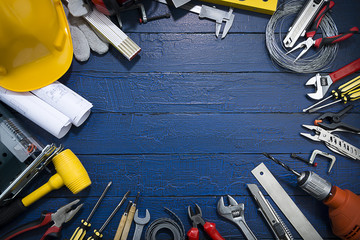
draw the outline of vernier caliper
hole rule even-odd
[[[218,37],[221,29],[222,22],[225,22],[225,24],[223,32],[221,38],[225,38],[231,27],[234,20],[235,15],[233,13],[233,8],[230,7],[228,12],[227,12],[223,10],[208,6],[204,5],[195,5],[190,3],[186,3],[186,4],[180,6],[180,8],[182,8],[191,12],[195,13],[199,15],[199,18],[205,18],[213,20],[217,21],[216,22],[216,29],[215,33],[216,37]],[[166,0],[154,0],[156,1],[165,4],[167,4]]]

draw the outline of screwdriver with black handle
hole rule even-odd
[[[127,206],[122,216],[120,221],[115,235],[114,240],[120,240],[120,238],[124,229],[126,220],[127,220],[127,218],[130,208],[132,205],[132,201],[129,201]]]
[[[77,228],[70,239],[71,240],[82,240],[85,236],[87,232],[90,228],[91,227],[91,223],[90,222],[95,212],[99,206],[102,200],[112,184],[112,182],[110,181],[104,190],[102,194],[93,208],[86,220],[82,219],[81,221],[81,225]]]
[[[126,240],[128,236],[129,231],[134,218],[134,215],[136,210],[136,206],[139,198],[140,193],[139,191],[134,202],[130,208],[127,219],[126,220],[123,232],[121,236],[121,240]]]
[[[95,228],[93,235],[86,240],[99,240],[103,238],[102,230],[103,231],[105,229],[112,219],[123,204],[127,198],[130,192],[130,189],[124,196],[120,202],[102,226],[99,230],[96,230]]]

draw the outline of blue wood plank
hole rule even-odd
[[[140,45],[142,49],[141,53],[130,62],[123,57],[120,53],[113,48],[111,48],[109,53],[100,56],[92,54],[90,58],[86,64],[80,64],[74,60],[72,66],[71,70],[76,71],[89,72],[94,71],[122,73],[123,72],[277,72],[281,71],[271,61],[264,43],[265,39],[265,34],[233,34],[226,37],[225,42],[214,38],[213,34],[172,34],[133,33],[129,35],[134,41]],[[360,37],[354,37],[347,40],[346,44],[341,44],[336,60],[329,70],[334,71],[355,60],[360,56],[360,49],[357,47],[360,41]]]
[[[305,83],[311,76],[307,75],[286,73],[135,73],[123,73],[125,74],[90,72],[91,73],[73,72],[66,75],[63,80],[66,85],[93,103],[93,112],[150,113],[178,113],[182,112],[191,113],[228,113],[232,112],[253,113],[278,113],[301,112],[305,108],[311,105],[315,102],[305,96],[315,89],[305,87]],[[340,85],[358,75],[354,74],[338,82],[330,89],[335,89]],[[323,110],[337,112],[343,108],[343,104],[338,104],[333,107]],[[357,107],[351,112],[360,112]],[[360,106],[356,101],[354,106]]]
[[[72,128],[70,133],[60,141],[34,126],[39,132],[42,142],[60,142],[72,149],[76,154],[135,154],[158,153],[167,154],[190,153],[247,153],[276,152],[280,153],[299,152],[309,152],[316,148],[324,148],[324,144],[306,139],[299,132],[312,133],[300,126],[304,124],[312,124],[318,114],[310,116],[306,114],[271,114],[242,113],[214,114],[189,114],[185,113],[151,114],[138,113],[130,114],[93,113],[85,124],[79,128]],[[360,139],[356,136],[349,134],[341,134],[342,138],[356,146],[360,145]],[[349,114],[347,122],[353,125],[359,125],[357,114]]]
[[[295,176],[265,157],[261,154],[192,154],[162,155],[150,154],[148,155],[78,155],[93,182],[92,187],[78,194],[82,197],[96,196],[100,193],[109,181],[113,181],[116,188],[107,194],[112,197],[118,197],[128,190],[139,191],[146,197],[175,197],[221,195],[226,194],[248,196],[249,194],[245,184],[257,182],[250,171],[263,161],[281,184],[289,195],[296,196],[307,196],[307,194],[297,187]],[[360,193],[360,183],[343,176],[349,175],[356,176],[360,169],[359,163],[353,160],[338,157],[331,173],[327,174],[329,163],[326,159],[321,158],[315,159],[318,164],[316,168],[308,166],[304,163],[290,158],[289,154],[274,154],[274,157],[279,158],[299,172],[308,170],[315,171],[325,179],[342,188],[351,190],[356,193]],[[45,172],[41,177],[24,191],[23,196],[31,192],[49,179],[51,175]],[[66,187],[60,190],[54,191],[48,196],[52,198],[71,197],[71,193]],[[311,152],[299,154],[308,159]]]

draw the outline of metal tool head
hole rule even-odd
[[[199,224],[204,225],[205,223],[205,222],[202,218],[202,212],[200,207],[196,204],[195,205],[195,211],[192,210],[191,206],[188,206],[188,215],[192,222],[193,222],[193,226],[195,227]]]
[[[229,206],[225,206],[223,197],[220,198],[217,205],[217,211],[219,215],[231,221],[233,221],[240,218],[244,218],[244,204],[242,203],[239,204],[235,201],[236,200],[229,195],[227,196],[230,204]]]
[[[134,216],[134,222],[137,224],[142,225],[146,225],[150,220],[150,214],[147,208],[146,211],[146,216],[144,218],[140,218],[138,215],[138,209],[137,209]]]
[[[65,223],[69,221],[73,218],[83,205],[83,204],[78,205],[74,210],[73,208],[80,200],[78,199],[60,208],[54,213],[51,216],[53,222],[54,222],[53,226],[60,227]]]
[[[216,37],[218,37],[221,29],[221,26],[222,22],[225,22],[224,32],[223,30],[222,38],[224,38],[231,27],[234,19],[233,8],[230,7],[228,12],[227,12],[223,10],[204,5],[202,5],[201,8],[199,15],[199,18],[206,18],[211,19],[216,21],[215,32]]]
[[[316,75],[308,80],[305,85],[308,86],[314,86],[316,90],[316,92],[307,94],[308,96],[309,97],[313,99],[318,100],[322,99],[330,87],[333,82],[330,76],[329,75],[321,76],[320,74],[316,74]]]
[[[231,27],[233,23],[235,15],[231,13],[229,19],[226,19],[225,22],[226,22],[224,28],[222,35],[221,39],[222,37],[222,39],[225,38]]]
[[[315,135],[312,135],[308,133],[300,133],[301,135],[310,139],[314,141],[320,141],[319,136],[319,127],[310,125],[302,125],[303,127],[308,129],[311,130],[315,131]]]
[[[321,155],[325,157],[330,159],[331,160],[330,165],[328,171],[329,174],[336,160],[336,157],[328,153],[318,150],[314,150],[311,155],[309,162],[310,163],[314,163],[315,159],[317,155]]]
[[[306,38],[308,39],[300,43],[295,47],[291,50],[286,53],[287,54],[289,54],[299,49],[304,48],[296,58],[294,61],[295,62],[305,54],[314,44],[314,40],[311,38]]]

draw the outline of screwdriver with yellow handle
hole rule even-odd
[[[82,219],[81,221],[81,225],[77,228],[70,239],[71,240],[82,240],[85,236],[87,232],[90,228],[91,227],[91,223],[90,222],[95,212],[99,206],[105,195],[109,189],[112,184],[111,180],[106,187],[95,205],[89,215],[86,220]]]
[[[330,106],[337,103],[342,102],[345,104],[349,102],[350,101],[355,101],[359,99],[360,99],[360,84],[359,87],[345,94],[341,94],[341,98],[337,100],[319,107],[312,109],[308,112],[314,112],[326,107]]]
[[[360,80],[360,76],[359,76],[342,85],[336,90],[332,90],[332,91],[331,95],[305,109],[303,109],[303,112],[309,111],[310,112],[314,112],[318,110],[334,104],[342,101],[346,104],[349,101],[354,101],[359,99]],[[330,99],[330,98],[339,99],[337,100],[332,102],[316,108],[315,107],[326,101]]]
[[[129,231],[134,218],[134,215],[136,210],[136,206],[139,198],[140,193],[139,191],[134,202],[130,208],[127,219],[126,220],[123,232],[121,236],[121,240],[126,240],[128,236]]]
[[[122,233],[124,229],[126,220],[131,206],[132,206],[132,201],[129,201],[127,207],[126,207],[124,212],[119,223],[114,239],[115,240],[120,240]]]
[[[103,234],[102,233],[103,231],[107,226],[118,211],[123,204],[127,198],[130,192],[130,189],[123,197],[119,204],[117,206],[110,215],[102,226],[99,230],[94,230],[94,232],[92,236],[87,239],[88,240],[99,240],[103,238]]]

